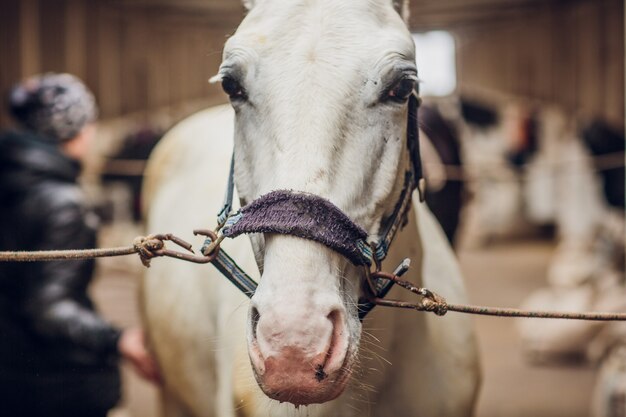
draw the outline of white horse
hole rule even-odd
[[[308,416],[471,416],[479,385],[477,352],[470,318],[452,314],[443,317],[378,306],[361,326],[355,305],[362,287],[363,271],[324,245],[291,236],[266,234],[224,242],[222,247],[249,272],[257,271],[258,289],[250,302],[212,267],[162,259],[154,262],[143,283],[143,311],[152,346],[164,376],[163,405],[167,416],[285,416],[301,412]],[[378,235],[380,222],[394,210],[410,161],[406,144],[407,98],[415,86],[416,72],[413,40],[398,12],[406,7],[391,0],[261,0],[245,2],[250,11],[234,35],[226,42],[219,77],[234,109],[219,107],[196,114],[175,127],[160,144],[150,162],[145,189],[149,231],[168,231],[192,241],[191,229],[214,224],[227,178],[230,154],[235,148],[235,181],[240,201],[249,202],[274,189],[289,189],[315,194],[331,201],[373,237]],[[384,266],[389,271],[405,257],[413,258],[410,280],[435,291],[454,302],[466,301],[460,272],[445,236],[426,207],[415,200],[407,224],[394,241]],[[412,300],[395,288],[388,297]],[[295,405],[321,404],[298,409]],[[317,378],[320,368],[325,378]]]

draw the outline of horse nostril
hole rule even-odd
[[[260,314],[257,308],[253,306],[250,311],[250,323],[252,331],[252,335],[253,339],[257,340],[257,331],[258,323],[260,318]]]
[[[260,318],[260,312],[253,304],[250,308],[249,312],[248,329],[248,336],[250,340],[249,347],[249,354],[253,367],[255,370],[255,374],[262,375],[265,373],[265,361],[264,356],[260,350],[257,338],[257,330]]]
[[[348,339],[346,333],[346,328],[342,312],[338,309],[334,309],[327,315],[327,319],[332,323],[332,332],[328,350],[326,354],[325,362],[322,368],[324,377],[340,368],[343,364],[345,358]],[[318,376],[316,373],[316,379]]]
[[[337,339],[340,335],[341,329],[341,314],[339,310],[335,309],[330,312],[327,316],[327,319],[331,322],[333,330],[331,336],[330,346],[326,357],[331,358]]]

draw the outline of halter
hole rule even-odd
[[[361,321],[375,305],[367,300],[374,298],[383,298],[393,286],[393,281],[376,276],[398,231],[406,224],[413,191],[418,189],[420,201],[424,201],[424,185],[419,144],[418,111],[420,100],[414,93],[408,99],[407,146],[411,161],[410,168],[406,173],[402,191],[391,215],[382,221],[378,239],[370,239],[366,231],[358,225],[330,201],[313,194],[288,190],[277,190],[261,196],[232,214],[234,190],[234,153],[231,162],[224,203],[218,215],[218,228],[215,233],[209,233],[201,252],[213,258],[212,262],[220,272],[248,297],[252,297],[258,284],[238,266],[223,250],[219,250],[219,244],[225,237],[234,238],[242,234],[259,233],[286,234],[318,242],[347,258],[355,266],[364,267],[366,280],[364,287],[367,297],[359,301],[359,317]],[[394,273],[400,275],[408,269],[408,262],[403,262]],[[221,229],[221,236],[216,235]],[[372,265],[376,270],[371,272]]]

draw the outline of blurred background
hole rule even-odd
[[[626,311],[624,283],[624,2],[617,0],[412,0],[409,26],[415,34],[422,95],[446,133],[424,127],[424,132],[435,144],[435,152],[424,156],[432,208],[452,205],[452,220],[441,218],[459,256],[474,304]],[[85,168],[84,183],[106,223],[100,235],[100,246],[126,245],[142,232],[140,187],[146,158],[159,139],[172,125],[200,109],[228,102],[220,87],[206,82],[219,68],[222,45],[242,19],[245,10],[237,0],[0,0],[0,91],[3,95],[18,79],[44,72],[69,72],[83,79],[96,96],[100,109],[99,138]],[[476,416],[587,416],[604,404],[626,404],[626,362],[623,351],[623,330],[616,326],[541,324],[519,325],[509,319],[477,318],[476,322],[483,358],[484,382]],[[106,316],[124,326],[138,323],[136,289],[143,269],[136,258],[100,262],[94,294]],[[113,413],[117,416],[157,416],[156,391],[124,370],[124,403]],[[4,100],[0,101],[0,129],[13,127]],[[448,137],[448,145],[437,145],[440,136]],[[621,387],[613,397],[608,387]]]

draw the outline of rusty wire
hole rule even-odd
[[[138,254],[143,265],[149,268],[151,259],[157,257],[169,257],[195,263],[208,263],[214,260],[219,250],[219,244],[211,247],[203,255],[196,255],[191,244],[170,233],[135,237],[132,246],[110,248],[34,251],[29,252],[23,251],[0,251],[0,262],[31,262],[87,259],[122,256]],[[169,249],[165,246],[165,241],[170,241],[190,253],[182,252]],[[195,230],[193,234],[216,238],[215,232],[204,230]]]
[[[418,287],[408,281],[403,280],[395,275],[383,272],[372,273],[374,277],[390,280],[401,287],[423,298],[417,303],[376,298],[371,301],[377,305],[398,308],[412,309],[419,311],[433,312],[441,317],[450,311],[459,313],[500,317],[534,318],[549,319],[560,319],[594,321],[626,321],[626,313],[588,312],[535,311],[507,308],[480,306],[448,303],[443,297],[425,288]]]
[[[59,250],[27,252],[23,251],[0,251],[0,262],[28,262],[87,259],[138,254],[144,266],[149,267],[151,259],[158,257],[169,257],[190,262],[204,264],[213,262],[217,257],[224,236],[210,230],[194,230],[194,234],[209,237],[212,243],[206,247],[201,255],[196,255],[191,244],[171,234],[157,234],[135,238],[132,246],[109,248],[74,250]],[[458,313],[504,317],[581,320],[594,321],[626,321],[626,313],[586,312],[532,311],[509,308],[490,307],[448,303],[443,297],[425,288],[418,287],[394,274],[379,271],[370,273],[372,278],[391,280],[399,286],[423,298],[417,303],[379,298],[374,297],[370,301],[376,305],[430,312],[442,316],[451,311]],[[188,252],[180,252],[166,248],[165,241],[170,241]]]

